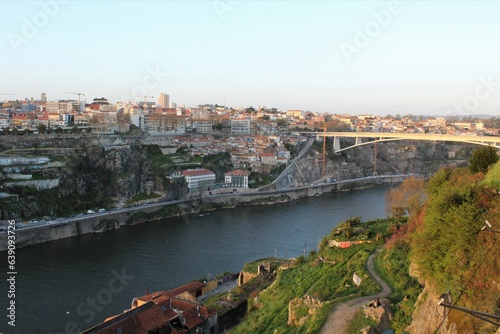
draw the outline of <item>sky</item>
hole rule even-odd
[[[0,1],[0,48],[0,100],[9,99],[39,98],[44,91],[49,100],[78,99],[78,92],[89,102],[98,97],[105,97],[111,102],[133,100],[157,101],[161,92],[169,94],[171,102],[187,106],[210,103],[235,107],[264,106],[280,110],[299,109],[323,113],[426,115],[452,115],[459,116],[485,114],[500,116],[500,1],[256,1],[234,0],[180,1]]]

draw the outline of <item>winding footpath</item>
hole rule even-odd
[[[319,334],[341,334],[346,333],[349,324],[358,310],[364,305],[376,298],[384,298],[389,296],[392,292],[388,285],[379,277],[374,268],[374,262],[373,264],[374,256],[381,250],[379,249],[370,255],[367,261],[367,269],[377,283],[382,289],[382,291],[374,295],[361,297],[345,302],[336,306],[319,332]]]

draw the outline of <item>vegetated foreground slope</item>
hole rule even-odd
[[[290,268],[278,271],[276,280],[271,286],[249,301],[247,318],[230,332],[237,333],[272,333],[276,331],[280,333],[315,333],[320,330],[334,306],[348,299],[352,299],[358,296],[371,295],[380,291],[379,287],[367,272],[365,265],[369,255],[376,248],[382,244],[384,238],[388,236],[388,226],[394,223],[387,220],[376,220],[362,223],[359,218],[351,218],[336,228],[320,242],[320,251],[312,251],[306,258],[300,257],[293,261]],[[359,242],[350,247],[343,249],[333,246],[332,240],[339,241],[347,240]],[[363,280],[358,287],[353,281],[354,272]]]
[[[447,317],[444,308],[437,306],[441,294],[450,290],[453,305],[496,315],[500,314],[500,271],[498,234],[485,230],[481,231],[487,219],[492,225],[494,230],[499,230],[500,190],[500,163],[495,163],[498,159],[496,154],[491,154],[491,148],[481,148],[476,151],[467,168],[446,168],[439,171],[424,185],[423,181],[411,178],[406,180],[398,187],[390,191],[387,196],[387,212],[395,218],[410,217],[409,223],[396,227],[386,244],[386,248],[377,259],[377,270],[385,280],[391,284],[394,293],[390,297],[394,314],[392,326],[396,333],[494,333],[498,327],[460,311],[451,311]],[[426,287],[421,294],[421,287],[409,273],[417,277]]]
[[[427,182],[426,190],[428,199],[420,214],[412,219],[405,230],[395,234],[391,242],[400,247],[410,247],[411,261],[416,265],[413,271],[426,286],[425,294],[420,297],[420,306],[414,315],[412,324],[408,331],[412,333],[434,333],[439,327],[439,333],[493,333],[498,327],[460,311],[453,311],[444,319],[444,308],[435,309],[440,295],[449,290],[453,298],[453,304],[478,311],[496,315],[500,314],[500,250],[499,235],[490,231],[481,231],[486,219],[493,225],[493,229],[500,230],[500,189],[499,185],[500,163],[491,166],[486,175],[481,172],[472,173],[470,168],[442,169]]]

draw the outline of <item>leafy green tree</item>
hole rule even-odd
[[[47,129],[47,126],[43,124],[39,124],[37,127],[37,128],[40,134],[41,133],[45,133]]]
[[[497,154],[495,148],[491,146],[483,147],[477,149],[473,151],[472,156],[469,162],[469,168],[472,173],[477,173],[479,172],[486,173],[490,165],[495,164],[499,159]]]
[[[57,127],[55,131],[58,135],[59,134],[63,132],[63,129],[61,127]]]
[[[285,127],[289,125],[289,124],[286,119],[280,118],[278,119],[277,120],[277,125],[281,127]]]
[[[12,135],[17,135],[18,134],[18,130],[17,127],[14,127],[12,130]]]
[[[78,133],[79,130],[77,125],[75,125],[77,124],[73,125],[71,132],[74,133]]]

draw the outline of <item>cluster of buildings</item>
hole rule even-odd
[[[463,135],[499,135],[499,129],[495,128],[488,128],[483,121],[449,121],[444,117],[411,117],[407,116],[403,117],[383,117],[372,115],[365,115],[353,116],[345,115],[345,117],[338,117],[339,122],[347,127],[350,131],[367,132],[411,133],[431,133],[440,134]]]
[[[188,169],[183,171],[177,175],[172,176],[175,177],[184,177],[189,189],[190,193],[198,193],[204,191],[209,191],[213,193],[222,192],[229,188],[232,192],[243,191],[249,188],[249,172],[244,170],[237,170],[225,173],[224,176],[224,182],[220,183],[216,183],[216,174],[208,169],[202,168],[197,169]]]
[[[229,152],[233,168],[242,169],[250,169],[257,172],[268,172],[275,166],[288,163],[291,153],[289,149],[306,141],[307,137],[296,135],[274,135],[270,136],[248,134],[250,135],[229,135],[222,138],[212,135],[193,135],[173,136],[171,137],[173,145],[179,147],[183,146],[189,148],[189,154],[192,156],[203,156]]]
[[[229,108],[225,106],[206,104],[195,107],[187,107],[171,102],[169,94],[161,93],[157,102],[146,101],[150,96],[144,96],[142,102],[118,102],[112,105],[106,98],[96,98],[90,103],[80,100],[84,93],[67,93],[77,95],[79,99],[50,101],[44,92],[39,100],[30,99],[0,102],[0,128],[28,129],[36,130],[40,123],[50,128],[78,126],[94,128],[104,133],[127,132],[130,125],[134,125],[149,135],[180,135],[188,133],[243,135],[253,134],[276,135],[285,124],[291,129],[296,128],[313,130],[321,130],[326,126],[328,130],[389,132],[464,133],[470,134],[480,132],[495,134],[494,129],[487,129],[482,122],[449,122],[443,117],[399,117],[368,115],[325,114],[299,110],[279,111],[275,108]]]

